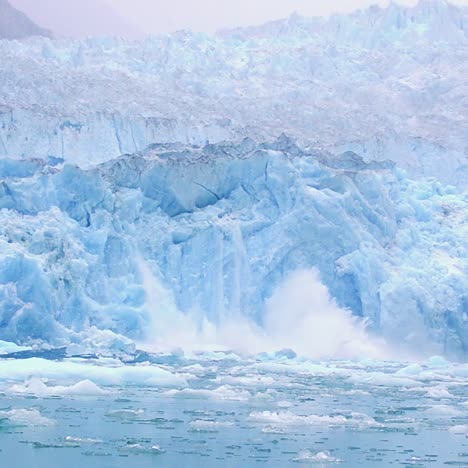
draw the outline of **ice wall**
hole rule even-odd
[[[279,283],[293,270],[315,267],[340,306],[350,308],[355,315],[368,318],[373,328],[400,342],[463,356],[467,346],[467,198],[433,180],[412,182],[391,163],[367,163],[352,152],[339,156],[302,150],[284,136],[272,144],[258,144],[248,138],[238,145],[222,144],[199,147],[176,145],[154,145],[141,154],[127,155],[86,170],[58,162],[1,160],[0,213],[0,339],[24,343],[42,339],[55,345],[80,341],[88,330],[107,329],[133,339],[143,339],[156,309],[160,315],[172,307],[193,318],[202,317],[215,323],[240,314],[262,323],[266,301]],[[161,298],[148,301],[142,261],[160,284]]]

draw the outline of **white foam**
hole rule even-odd
[[[239,315],[225,318],[219,327],[205,319],[199,322],[177,310],[172,294],[163,287],[159,279],[144,262],[140,260],[140,269],[143,275],[148,307],[153,312],[154,332],[150,333],[151,341],[139,344],[141,348],[151,351],[157,351],[174,349],[174,344],[188,351],[226,349],[245,354],[257,354],[261,352],[273,352],[279,349],[292,349],[304,356],[315,358],[337,358],[352,359],[368,357],[383,358],[389,354],[387,346],[383,341],[372,338],[366,330],[367,326],[365,322],[353,316],[350,311],[339,308],[320,279],[318,271],[313,269],[295,272],[278,287],[266,305],[266,311],[262,329],[247,318]]]

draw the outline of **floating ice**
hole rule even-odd
[[[95,383],[89,380],[84,380],[69,386],[49,386],[40,379],[36,377],[33,377],[22,385],[15,385],[10,388],[8,392],[23,394],[32,394],[38,396],[48,396],[52,395],[57,396],[68,396],[72,395],[77,396],[98,396],[109,395],[111,392],[98,387]]]
[[[206,389],[200,389],[186,388],[179,390],[174,389],[166,391],[164,395],[173,397],[184,398],[210,398],[224,400],[245,401],[252,397],[251,393],[245,390],[237,390],[228,385],[224,385],[212,390]]]
[[[0,340],[0,355],[13,353],[30,350],[31,348],[23,346],[18,346],[17,344]]]
[[[306,450],[299,453],[297,457],[292,459],[293,462],[302,463],[323,464],[327,464],[340,463],[343,461],[338,458],[333,456],[328,452],[319,452],[314,454],[310,450]]]
[[[21,360],[0,360],[0,381],[5,380],[11,381],[16,380],[24,381],[32,376],[40,378],[47,378],[52,381],[81,383],[84,379],[104,385],[112,385],[130,383],[151,386],[186,386],[188,382],[182,377],[155,365],[126,365],[114,363],[113,367],[103,365],[89,364],[83,362],[69,361],[57,362],[36,358]],[[97,390],[89,382],[73,387],[75,391],[92,389]]]
[[[256,422],[268,423],[276,425],[319,425],[340,426],[345,424],[347,420],[344,416],[320,416],[316,415],[300,416],[288,411],[276,412],[264,411],[262,412],[252,412],[249,416],[249,420]]]
[[[217,432],[221,428],[225,428],[234,426],[234,424],[230,422],[219,421],[207,420],[195,420],[190,422],[190,426],[193,431],[204,432]]]
[[[0,426],[4,425],[11,426],[51,426],[55,424],[55,421],[41,415],[40,411],[36,409],[13,409],[9,411],[0,411]]]
[[[144,413],[144,410],[140,409],[135,410],[127,409],[121,409],[119,410],[112,410],[106,413],[106,416],[111,418],[126,419],[133,419],[141,417]]]
[[[457,425],[449,428],[449,431],[454,434],[461,435],[468,435],[468,425]]]
[[[76,437],[70,436],[66,436],[64,439],[66,442],[80,444],[98,444],[103,443],[103,440],[99,439],[87,438]]]
[[[289,411],[272,412],[270,411],[265,411],[261,412],[251,412],[248,419],[255,422],[267,423],[273,426],[300,426],[305,425],[335,427],[351,426],[352,427],[381,427],[382,425],[373,418],[363,413],[352,412],[347,415],[326,415],[322,416],[316,415],[297,415]]]

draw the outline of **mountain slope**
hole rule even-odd
[[[50,32],[37,26],[30,18],[23,13],[12,6],[8,0],[0,0],[0,38],[9,39],[21,39],[32,36],[51,36]]]
[[[138,28],[122,17],[112,8],[112,3],[100,0],[41,0],[39,8],[37,0],[11,0],[12,4],[26,13],[37,22],[44,25],[51,30],[59,37],[85,38],[89,36],[120,36],[134,39],[144,36]]]

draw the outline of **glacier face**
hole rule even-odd
[[[263,325],[267,300],[282,281],[296,270],[316,268],[335,300],[393,342],[465,358],[468,341],[467,191],[468,171],[466,137],[467,11],[440,0],[423,0],[413,9],[392,4],[385,9],[375,7],[349,15],[316,20],[298,16],[261,26],[206,35],[181,32],[136,43],[119,39],[0,41],[0,339],[29,345],[33,342],[66,345],[75,352],[104,349],[131,352],[137,343],[183,315],[217,324],[243,316]]]
[[[156,144],[140,153],[122,156],[86,170],[57,160],[1,160],[0,229],[0,339],[24,344],[36,340],[58,345],[93,340],[100,330],[109,330],[120,335],[114,340],[106,334],[108,345],[127,349],[132,346],[128,339],[143,340],[149,329],[155,307],[162,316],[173,308],[193,317],[202,316],[215,323],[240,314],[262,323],[265,301],[289,273],[302,268],[316,267],[338,304],[369,320],[372,327],[391,339],[463,357],[468,343],[467,207],[467,196],[434,180],[412,181],[391,162],[367,162],[351,151],[338,156],[320,151],[302,150],[284,135],[273,143],[259,144],[248,138],[237,144],[211,144],[201,147],[178,144]],[[149,269],[160,286],[160,304],[148,303],[144,269]]]
[[[22,42],[0,41],[0,155],[7,158],[60,157],[86,168],[121,154],[141,151],[153,142],[177,142],[201,145],[250,136],[260,141],[269,141],[284,132],[293,137],[303,146],[318,147],[335,152],[355,151],[368,160],[392,159],[414,176],[436,176],[443,182],[465,188],[468,175],[466,136],[466,78],[468,74],[467,9],[453,6],[442,0],[421,0],[416,7],[406,8],[393,3],[385,9],[375,7],[349,15],[332,16],[329,20],[296,16],[259,27],[226,31],[211,35],[182,32],[137,42],[105,38],[80,41],[40,39]]]

